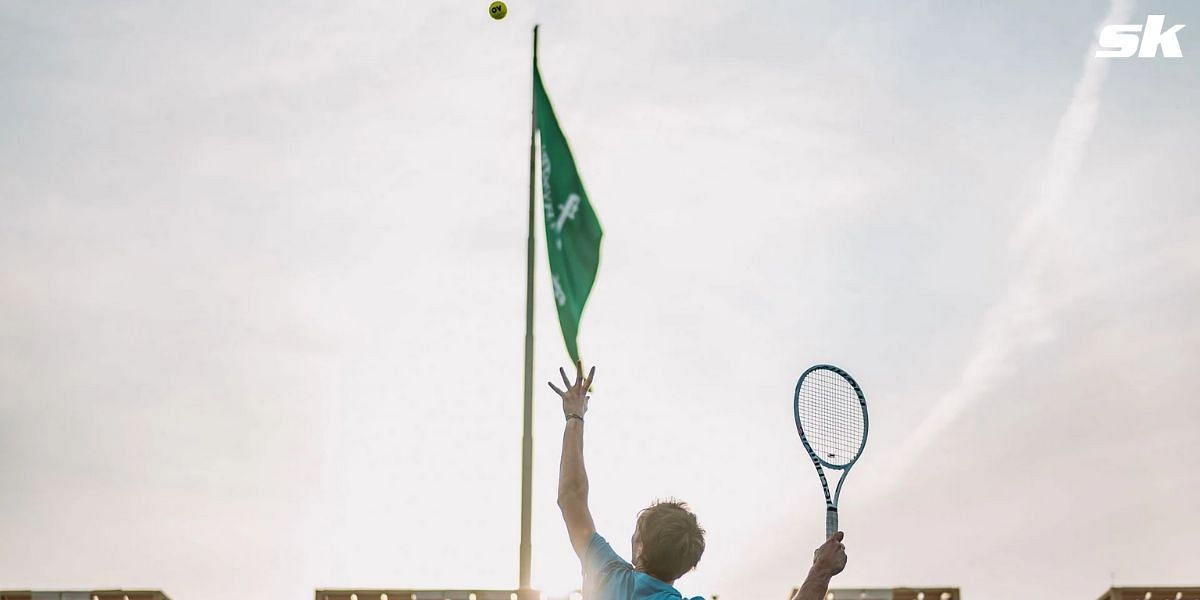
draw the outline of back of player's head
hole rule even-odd
[[[639,513],[637,524],[637,542],[641,549],[637,556],[638,568],[659,580],[671,582],[693,569],[698,563],[705,548],[704,530],[699,525],[696,517],[683,502],[669,499],[656,502]]]

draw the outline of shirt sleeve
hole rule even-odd
[[[632,597],[633,587],[633,566],[620,557],[599,533],[593,533],[588,545],[584,562],[584,591],[586,600],[625,600]]]

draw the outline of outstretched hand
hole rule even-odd
[[[831,577],[841,572],[846,565],[847,557],[843,543],[844,533],[838,530],[826,542],[816,549],[814,553],[813,570],[819,571]]]
[[[571,382],[563,368],[559,369],[566,390],[561,390],[552,382],[547,383],[562,399],[564,415],[577,415],[582,418],[587,410],[589,397],[587,394],[590,389],[595,370],[594,365],[590,370],[586,379],[583,378],[581,361],[576,362],[576,377],[574,383]]]
[[[813,563],[804,582],[793,596],[791,600],[825,600],[828,594],[828,589],[831,578],[841,572],[845,567],[847,560],[843,541],[844,536],[843,532],[837,531],[829,539],[814,551]]]

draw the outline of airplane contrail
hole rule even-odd
[[[891,456],[892,466],[884,470],[883,488],[898,481],[931,442],[959,418],[963,411],[993,388],[1005,376],[1011,374],[1013,360],[1022,353],[1051,339],[1054,334],[1053,299],[1047,298],[1039,284],[1047,253],[1040,252],[1047,227],[1061,211],[1069,196],[1096,123],[1100,96],[1110,60],[1095,58],[1095,44],[1087,52],[1082,73],[1074,88],[1072,99],[1059,121],[1048,153],[1046,166],[1035,189],[1035,199],[1009,239],[1014,274],[1005,292],[985,315],[979,336],[957,382],[939,398],[926,416]],[[1134,0],[1113,0],[1107,15],[1096,31],[1110,24],[1128,23],[1134,9]]]

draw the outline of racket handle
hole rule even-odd
[[[827,508],[826,531],[826,539],[832,537],[838,530],[838,518],[837,509],[832,507]]]

